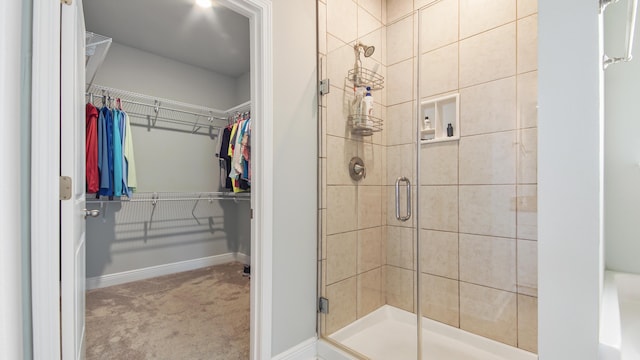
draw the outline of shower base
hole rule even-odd
[[[405,360],[415,360],[417,356],[415,314],[387,305],[386,305],[329,336],[333,340],[373,360],[384,359]],[[536,354],[519,349],[428,319],[423,318],[423,360],[450,360],[454,359],[477,360],[534,360],[538,358]]]

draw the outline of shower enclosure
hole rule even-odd
[[[537,359],[537,175],[536,171],[537,117],[537,6],[535,0],[446,0],[432,1],[318,0],[318,19],[320,80],[326,80],[319,96],[320,116],[319,282],[320,312],[318,322],[321,337],[358,357],[374,359]],[[373,100],[372,108],[362,103]]]

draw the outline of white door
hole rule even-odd
[[[85,107],[84,98],[85,74],[85,26],[81,0],[73,0],[70,5],[62,5],[61,16],[61,169],[61,175],[72,178],[70,199],[61,201],[61,304],[62,360],[84,359],[85,311],[85,185]]]

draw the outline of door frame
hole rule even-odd
[[[60,10],[60,2],[52,0],[33,0],[32,114],[31,239],[33,337],[33,358],[61,359],[60,278],[60,212],[59,195],[60,147]],[[272,260],[273,176],[273,63],[272,6],[269,0],[218,0],[219,3],[249,18],[251,39],[251,86],[252,112],[257,121],[253,131],[255,153],[252,157],[253,175],[251,202],[254,210],[251,229],[252,265],[250,329],[251,345],[251,359],[271,359]]]

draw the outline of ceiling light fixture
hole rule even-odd
[[[196,4],[201,7],[204,8],[211,8],[213,5],[212,0],[196,0]]]

